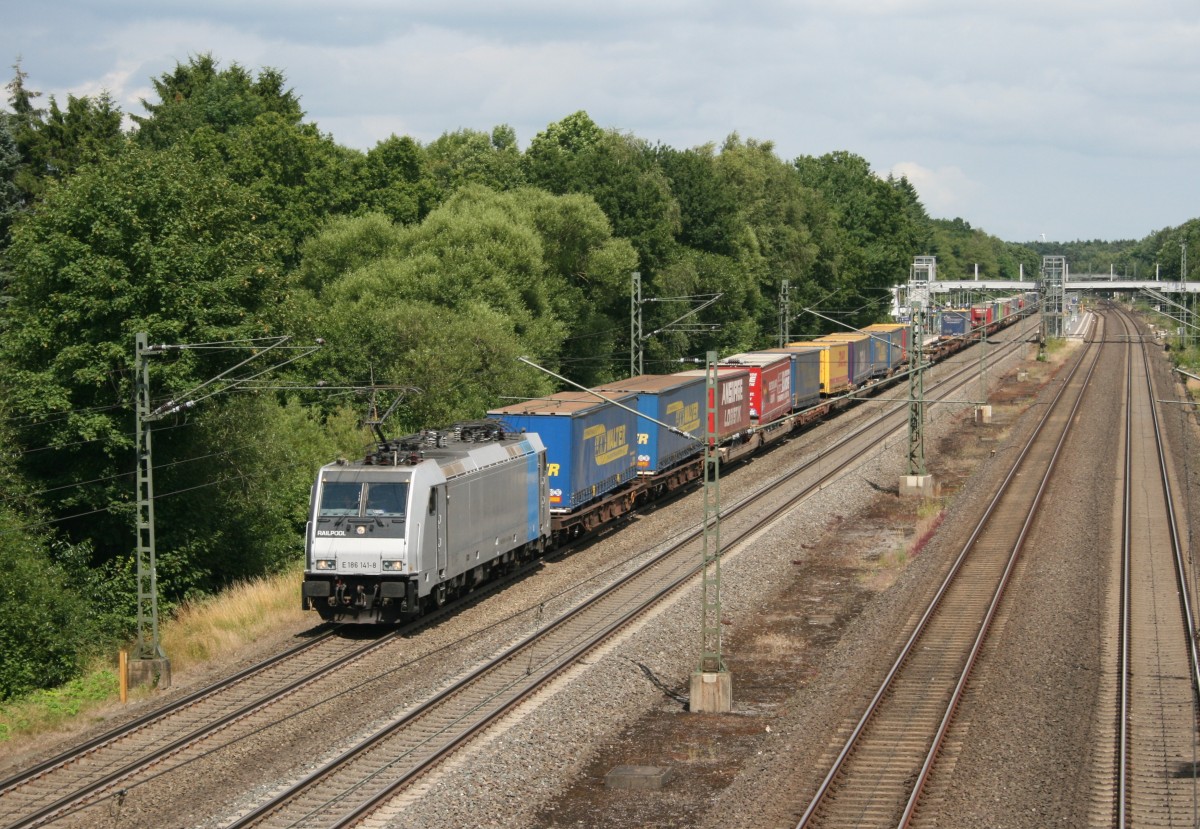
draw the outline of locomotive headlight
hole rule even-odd
[[[332,559],[319,559],[315,561],[315,570],[336,570],[336,560]]]
[[[382,560],[382,571],[402,571],[404,568],[404,562],[401,560]]]

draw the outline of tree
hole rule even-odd
[[[656,163],[655,153],[644,141],[612,131],[604,132],[584,112],[580,111],[550,125],[533,139],[525,156],[527,178],[530,183],[555,194],[578,193],[591,196],[609,219],[616,235],[628,239],[638,252],[641,270],[648,275],[671,259],[679,226],[679,206],[672,195],[668,180]]]
[[[24,136],[26,131],[31,131],[36,123],[41,119],[43,111],[35,106],[34,101],[43,94],[38,91],[28,89],[26,85],[28,74],[22,70],[20,57],[13,66],[14,78],[5,86],[9,93],[8,103],[12,109],[13,120],[11,125],[14,135],[19,142]]]
[[[55,686],[74,677],[96,630],[90,622],[82,585],[74,581],[70,572],[55,557],[55,551],[67,552],[65,545],[56,544],[43,515],[30,495],[30,488],[15,466],[15,429],[7,405],[0,399],[0,602],[5,610],[0,615],[0,647],[5,656],[0,661],[0,702],[34,689]]]
[[[89,639],[86,603],[64,570],[52,560],[45,534],[27,528],[29,513],[20,513],[0,503],[0,603],[5,608],[0,617],[0,646],[5,657],[0,662],[0,701],[40,688],[47,688],[64,683],[76,676]]]
[[[20,163],[20,155],[10,125],[10,117],[0,112],[0,253],[8,246],[10,228],[23,206],[24,200],[16,181],[16,177]],[[7,293],[0,278],[0,297]]]
[[[155,102],[141,101],[149,115],[132,115],[132,119],[137,125],[136,140],[145,146],[163,148],[185,140],[205,126],[217,134],[228,134],[253,123],[261,114],[274,113],[289,125],[299,125],[303,116],[298,97],[288,88],[282,72],[269,67],[262,69],[256,77],[236,62],[223,71],[209,52],[190,58],[187,64],[176,63],[175,70],[152,80],[159,100]]]
[[[131,480],[127,476],[134,467],[131,368],[134,332],[148,331],[153,342],[182,343],[216,342],[271,333],[286,289],[275,254],[256,224],[259,209],[249,193],[228,180],[216,164],[197,162],[179,149],[162,152],[133,147],[116,158],[80,169],[66,185],[51,184],[38,210],[17,221],[9,254],[13,275],[13,300],[4,308],[0,356],[0,385],[15,414],[32,424],[21,436],[28,476],[53,491],[44,498],[71,538],[94,540],[98,562],[116,559],[132,548]],[[164,395],[179,392],[216,373],[207,352],[189,352],[172,365],[155,365],[154,388]],[[183,511],[183,524],[206,520]],[[187,451],[185,435],[180,435],[180,451]]]
[[[728,256],[737,255],[740,240],[746,231],[737,196],[728,180],[720,175],[712,144],[682,152],[665,146],[656,147],[656,157],[667,178],[673,195],[680,207],[680,231],[678,239],[682,245],[701,251]]]
[[[865,159],[841,150],[821,157],[802,156],[793,161],[802,183],[821,195],[833,221],[842,233],[840,266],[845,286],[841,304],[864,308],[861,314],[845,320],[848,325],[857,326],[868,324],[878,318],[888,299],[883,291],[906,278],[914,256],[922,253],[922,240],[928,236],[925,226],[915,222],[911,190],[876,176]]]
[[[755,291],[747,297],[747,312],[756,322],[762,338],[767,339],[777,328],[777,294],[782,280],[788,279],[793,304],[810,306],[828,302],[846,287],[841,266],[842,240],[828,210],[818,195],[803,185],[795,168],[779,160],[772,143],[743,139],[735,134],[727,138],[717,159],[719,172],[734,192],[747,229],[738,256]],[[824,330],[813,318],[800,318],[792,330],[803,331]]]
[[[233,393],[227,399],[206,401],[193,417],[192,460],[164,479],[157,502],[165,518],[159,566],[167,595],[174,598],[210,593],[233,582],[292,568],[303,559],[303,530],[307,517],[309,494],[317,469],[339,456],[359,455],[369,436],[356,426],[365,411],[336,406],[325,416],[314,398],[306,406],[294,395],[282,401],[268,392]],[[189,513],[202,520],[183,520]]]
[[[411,138],[392,135],[368,151],[366,161],[364,202],[367,207],[383,213],[396,222],[407,224],[415,223],[427,215],[436,200],[435,189],[424,168],[424,155],[419,145]]]
[[[319,297],[325,287],[339,276],[353,271],[379,258],[395,254],[403,237],[403,230],[382,213],[368,213],[355,216],[337,216],[327,221],[321,229],[306,241],[302,249],[298,275],[300,284]]]
[[[80,166],[119,151],[126,141],[121,128],[122,112],[107,91],[91,98],[68,95],[66,110],[51,95],[48,110],[35,107],[33,101],[42,94],[26,87],[27,76],[19,62],[14,66],[15,76],[7,86],[12,114],[0,113],[0,119],[6,122],[5,129],[14,143],[17,155],[15,162],[0,160],[0,183],[6,180],[17,188],[20,202],[25,205],[32,203],[44,191],[47,181],[64,179]],[[2,225],[3,200],[0,198],[0,225]]]
[[[522,160],[511,126],[503,125],[495,128],[491,134],[466,129],[444,134],[426,147],[424,151],[430,174],[443,199],[466,184],[479,184],[498,191],[512,190],[524,184]]]
[[[414,428],[438,425],[452,417],[478,417],[502,395],[525,394],[548,388],[543,379],[530,379],[514,361],[517,355],[528,355],[550,368],[564,368],[581,377],[606,377],[612,368],[611,352],[617,339],[607,311],[626,299],[627,277],[637,258],[628,243],[614,238],[605,216],[591,200],[581,196],[557,197],[529,189],[500,194],[477,186],[464,186],[418,225],[400,229],[394,238],[372,218],[334,222],[306,250],[325,260],[302,264],[302,273],[322,272],[320,306],[328,310],[323,334],[331,344],[315,365],[330,378],[349,383],[381,382],[414,386],[440,391],[435,402],[413,402],[406,422]],[[378,239],[379,257],[363,262],[348,254],[355,238]],[[343,262],[345,271],[333,277],[328,262]],[[455,336],[465,345],[452,346]]]
[[[299,260],[298,249],[331,216],[348,214],[361,209],[364,199],[364,163],[361,153],[338,146],[329,136],[321,134],[315,126],[291,124],[279,113],[266,111],[225,139],[208,132],[213,142],[212,159],[223,161],[226,175],[253,195],[258,205],[257,224],[278,246],[285,267],[294,267]],[[192,145],[199,158],[208,157],[201,148],[202,140],[198,137]]]

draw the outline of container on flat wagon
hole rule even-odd
[[[789,413],[792,405],[791,379],[792,375],[791,358],[787,355],[758,352],[746,352],[722,358],[718,365],[745,368],[750,372],[750,396],[751,418],[761,424],[769,423]]]
[[[787,347],[800,346],[817,348],[821,350],[820,365],[820,373],[821,395],[832,396],[850,389],[850,346],[847,342],[814,340],[812,341],[800,341],[789,343]]]
[[[870,343],[866,336],[855,338],[848,334],[830,334],[813,341],[817,345],[828,343],[844,343],[847,348],[846,358],[847,362],[848,382],[851,387],[857,386],[869,379],[871,366]]]
[[[644,416],[637,419],[636,434],[637,472],[642,475],[652,475],[676,465],[702,451],[704,402],[706,384],[703,378],[683,377],[676,375],[643,375],[605,384],[593,390],[604,392],[625,393],[632,392],[637,395],[637,411]],[[659,424],[665,424],[679,431],[673,431]]]
[[[786,346],[778,348],[765,349],[763,353],[779,353],[788,354],[792,361],[792,411],[799,411],[814,405],[820,401],[821,389],[821,363],[822,355],[827,352],[821,348],[805,344]]]
[[[885,374],[893,371],[898,367],[907,363],[908,353],[909,326],[897,323],[880,323],[867,326],[862,331],[880,339],[873,341],[880,350],[879,356],[883,359],[886,369]]]
[[[993,307],[989,304],[976,304],[971,307],[971,319],[972,327],[977,327],[993,323]]]
[[[636,395],[632,393],[600,393],[606,400],[585,391],[568,391],[491,410],[487,416],[502,420],[511,431],[537,432],[546,448],[551,511],[562,512],[573,510],[635,478],[637,473],[635,444],[637,428]],[[615,405],[610,401],[615,401],[628,408]]]
[[[750,406],[750,373],[747,369],[717,366],[716,407],[716,422],[708,424],[709,428],[720,442],[748,429],[751,425]],[[706,370],[689,370],[677,373],[671,376],[686,378],[700,377],[704,388],[707,387]]]
[[[851,384],[857,385],[867,382],[878,373],[875,361],[874,343],[869,334],[857,332],[834,332],[823,336],[821,340],[838,340],[850,343],[851,349],[850,368]]]
[[[946,309],[941,312],[940,333],[944,336],[964,336],[968,334],[971,327],[971,314],[970,309]]]

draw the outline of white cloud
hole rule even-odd
[[[0,53],[22,57],[31,88],[59,96],[110,91],[126,112],[141,113],[139,98],[153,98],[150,81],[200,52],[256,70],[267,65],[283,70],[309,117],[341,143],[365,149],[394,132],[429,142],[445,131],[510,123],[523,143],[553,120],[583,108],[600,124],[680,147],[721,141],[731,132],[773,142],[783,159],[847,149],[886,170],[894,159],[919,159],[890,167],[911,179],[933,215],[957,215],[1005,239],[1064,226],[1063,237],[1130,238],[1195,216],[1195,197],[1180,183],[1200,181],[1200,101],[1191,86],[1200,68],[1200,29],[1193,0],[851,0],[745,0],[737,5],[709,0],[612,0],[604,5],[525,0],[507,2],[399,0],[212,0],[204,4],[113,0],[100,6],[81,0],[46,0],[40,3],[12,3],[0,32]]]
[[[971,221],[970,217],[962,215],[961,210],[978,196],[980,185],[971,179],[963,170],[956,166],[947,166],[931,169],[910,161],[894,163],[889,172],[896,177],[906,177],[916,189],[928,213],[936,218],[952,218],[958,216]]]

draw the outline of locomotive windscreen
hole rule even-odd
[[[408,483],[381,483],[373,482],[367,484],[367,491],[365,503],[365,514],[369,516],[380,516],[401,517],[405,516],[408,491]]]
[[[360,514],[360,508],[362,489],[362,482],[326,482],[323,488],[319,512],[320,516],[356,516]]]
[[[408,492],[408,482],[326,481],[323,486],[318,515],[324,517],[359,516],[386,517],[405,517]]]

